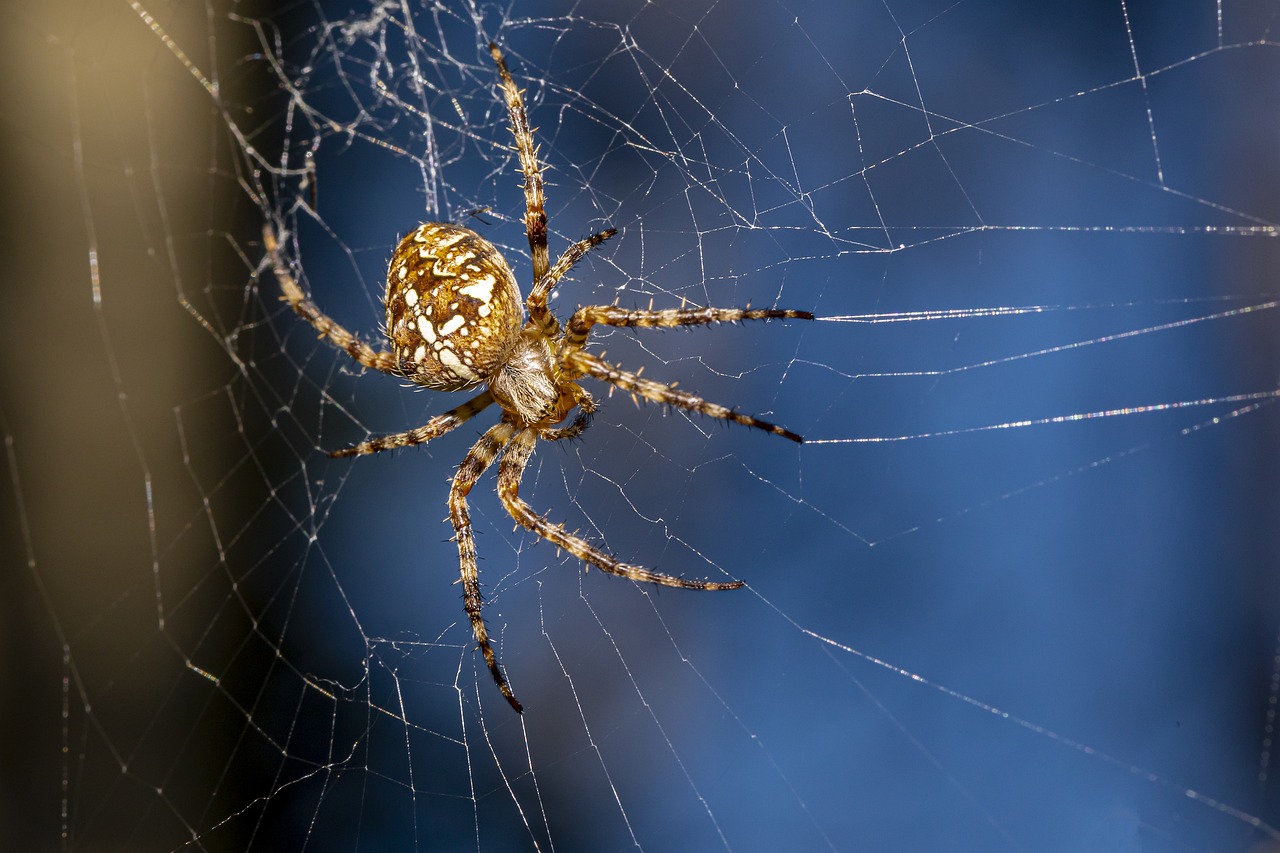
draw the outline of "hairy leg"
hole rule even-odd
[[[360,364],[396,376],[403,375],[392,352],[376,350],[323,313],[313,302],[307,299],[289,271],[281,255],[275,235],[269,224],[263,230],[264,245],[270,258],[274,274],[283,294],[283,300],[289,303],[292,309],[316,329],[320,336],[346,352]]]
[[[578,349],[584,345],[592,327],[598,324],[622,327],[653,328],[671,328],[683,326],[750,320],[785,319],[813,319],[812,312],[786,309],[708,308],[649,310],[628,310],[616,306],[590,306],[579,308],[569,320],[565,343]]]
[[[421,444],[445,434],[471,418],[494,402],[492,395],[487,390],[454,409],[434,417],[424,425],[405,432],[377,437],[348,448],[329,452],[330,457],[345,457],[370,454],[386,450]]]
[[[722,582],[694,581],[654,572],[641,567],[623,563],[596,548],[585,540],[569,532],[561,525],[552,523],[537,514],[518,494],[521,478],[534,447],[536,435],[528,429],[519,431],[510,441],[500,464],[498,479],[499,496],[510,515],[522,526],[591,566],[638,582],[649,582],[672,587],[701,590],[717,590],[738,589],[745,585],[742,581]]]
[[[525,225],[531,251],[535,282],[542,278],[548,270],[547,227],[543,182],[531,129],[520,91],[515,84],[506,65],[502,52],[495,43],[490,43],[489,49],[499,71],[500,83],[507,106],[522,172],[524,176],[524,190],[526,201]]]
[[[780,426],[736,411],[718,404],[712,403],[692,393],[680,390],[669,385],[642,378],[638,374],[622,370],[589,353],[579,350],[565,353],[565,358],[569,365],[582,375],[588,375],[654,402],[675,406],[714,418],[726,420],[772,433],[798,443],[803,441],[801,436]]]
[[[464,598],[464,608],[470,620],[477,644],[494,679],[503,695],[518,713],[522,713],[522,706],[515,698],[498,664],[490,642],[481,609],[482,603],[478,576],[477,557],[466,498],[478,479],[499,455],[515,431],[515,427],[503,421],[489,429],[468,452],[455,475],[449,496],[450,519],[456,533]]]
[[[616,234],[616,229],[606,229],[572,245],[565,251],[545,275],[536,280],[526,303],[529,311],[530,321],[546,338],[557,338],[561,333],[559,323],[547,308],[547,302],[551,292],[558,281],[566,274],[593,248]]]

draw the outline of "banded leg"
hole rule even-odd
[[[487,390],[454,409],[432,418],[424,425],[405,432],[377,437],[348,448],[329,452],[329,456],[336,458],[370,454],[386,450],[421,444],[445,434],[471,418],[494,402],[492,395]]]
[[[769,432],[799,443],[803,441],[801,436],[782,427],[705,400],[697,395],[657,382],[643,378],[636,374],[622,370],[582,350],[571,350],[564,353],[565,362],[581,375],[588,375],[654,402],[675,406],[711,417],[730,421]]]
[[[531,322],[546,338],[555,338],[560,336],[561,330],[558,322],[547,308],[547,302],[551,292],[558,281],[566,274],[593,248],[616,234],[616,229],[610,228],[595,234],[570,246],[559,258],[546,274],[536,280],[526,303],[528,308]]]
[[[477,644],[497,685],[504,696],[517,713],[522,713],[522,706],[515,698],[498,664],[490,642],[481,610],[482,601],[478,577],[477,557],[466,498],[477,481],[498,456],[515,431],[514,426],[502,421],[488,430],[469,451],[457,471],[449,495],[450,520],[455,530],[458,546],[465,610],[470,620]]]
[[[671,587],[700,590],[726,590],[744,587],[743,581],[721,582],[694,581],[654,572],[641,567],[623,563],[594,547],[584,539],[568,532],[562,525],[552,523],[537,514],[517,493],[525,468],[533,450],[536,438],[532,430],[525,429],[517,433],[510,441],[500,463],[498,478],[498,494],[508,512],[519,524],[557,547],[570,553],[590,566],[595,566],[603,571],[640,582],[649,582]]]
[[[507,106],[522,172],[524,176],[524,191],[526,202],[525,225],[531,251],[534,278],[535,282],[541,279],[548,270],[547,223],[543,182],[531,129],[520,91],[512,79],[500,49],[496,43],[490,43],[489,49],[499,71],[500,83]]]
[[[708,308],[649,310],[628,310],[615,306],[590,306],[579,308],[569,320],[566,340],[569,345],[580,348],[584,345],[592,327],[597,324],[620,327],[663,328],[749,320],[786,319],[813,319],[812,312],[786,309]]]
[[[269,225],[264,226],[263,235],[264,245],[270,257],[273,271],[283,294],[283,300],[289,303],[292,309],[316,329],[320,336],[346,352],[360,364],[396,376],[403,375],[392,352],[375,350],[322,312],[318,307],[306,297],[290,273],[281,255],[274,232]]]

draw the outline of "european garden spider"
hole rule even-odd
[[[435,390],[456,391],[487,385],[479,395],[412,430],[375,438],[329,454],[334,457],[355,456],[424,443],[445,434],[496,402],[502,411],[501,421],[487,430],[465,456],[452,481],[448,502],[459,553],[464,603],[479,648],[502,694],[517,712],[523,712],[497,662],[484,621],[473,534],[466,497],[480,476],[500,457],[497,490],[503,505],[518,524],[592,566],[632,580],[695,590],[740,589],[744,582],[692,581],[625,564],[535,512],[517,495],[521,478],[538,439],[553,441],[579,436],[598,405],[577,381],[589,376],[649,400],[749,426],[800,442],[800,435],[614,366],[584,349],[593,326],[660,328],[760,319],[813,319],[810,311],[720,308],[626,310],[615,305],[579,307],[564,329],[546,305],[554,286],[587,252],[617,233],[609,228],[572,245],[549,266],[543,183],[532,133],[522,99],[496,44],[489,44],[508,111],[524,182],[526,231],[531,250],[534,284],[526,304],[529,319],[522,324],[521,296],[512,271],[496,247],[471,230],[452,224],[424,223],[401,241],[390,260],[385,301],[389,351],[377,351],[330,318],[305,296],[288,269],[270,225],[264,231],[264,243],[285,301],[323,336],[363,365]],[[560,426],[576,408],[578,414],[568,426]]]

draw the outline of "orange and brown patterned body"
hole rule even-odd
[[[511,270],[497,248],[474,232],[461,226],[427,222],[405,237],[396,249],[389,264],[386,300],[386,329],[394,355],[405,377],[417,384],[437,390],[456,391],[482,384],[504,364],[521,334],[523,301]]]

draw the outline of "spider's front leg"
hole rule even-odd
[[[517,713],[522,713],[522,706],[514,696],[499,666],[490,642],[481,609],[482,604],[478,575],[477,559],[468,506],[466,498],[478,479],[496,459],[515,432],[515,427],[504,421],[489,429],[468,452],[455,475],[449,496],[450,519],[456,533],[464,598],[464,608],[470,619],[476,641],[501,692]]]
[[[616,229],[610,228],[577,242],[570,246],[547,272],[536,280],[527,300],[526,304],[532,326],[540,331],[543,336],[549,339],[559,337],[561,333],[560,325],[548,308],[547,302],[551,292],[560,279],[570,271],[589,251],[617,234]]]
[[[500,83],[508,109],[509,118],[524,181],[524,192],[526,200],[526,232],[530,246],[535,282],[547,272],[549,262],[547,242],[547,217],[545,211],[545,198],[543,181],[531,128],[520,90],[514,82],[506,65],[502,52],[496,43],[490,43],[489,49],[499,71]]]

